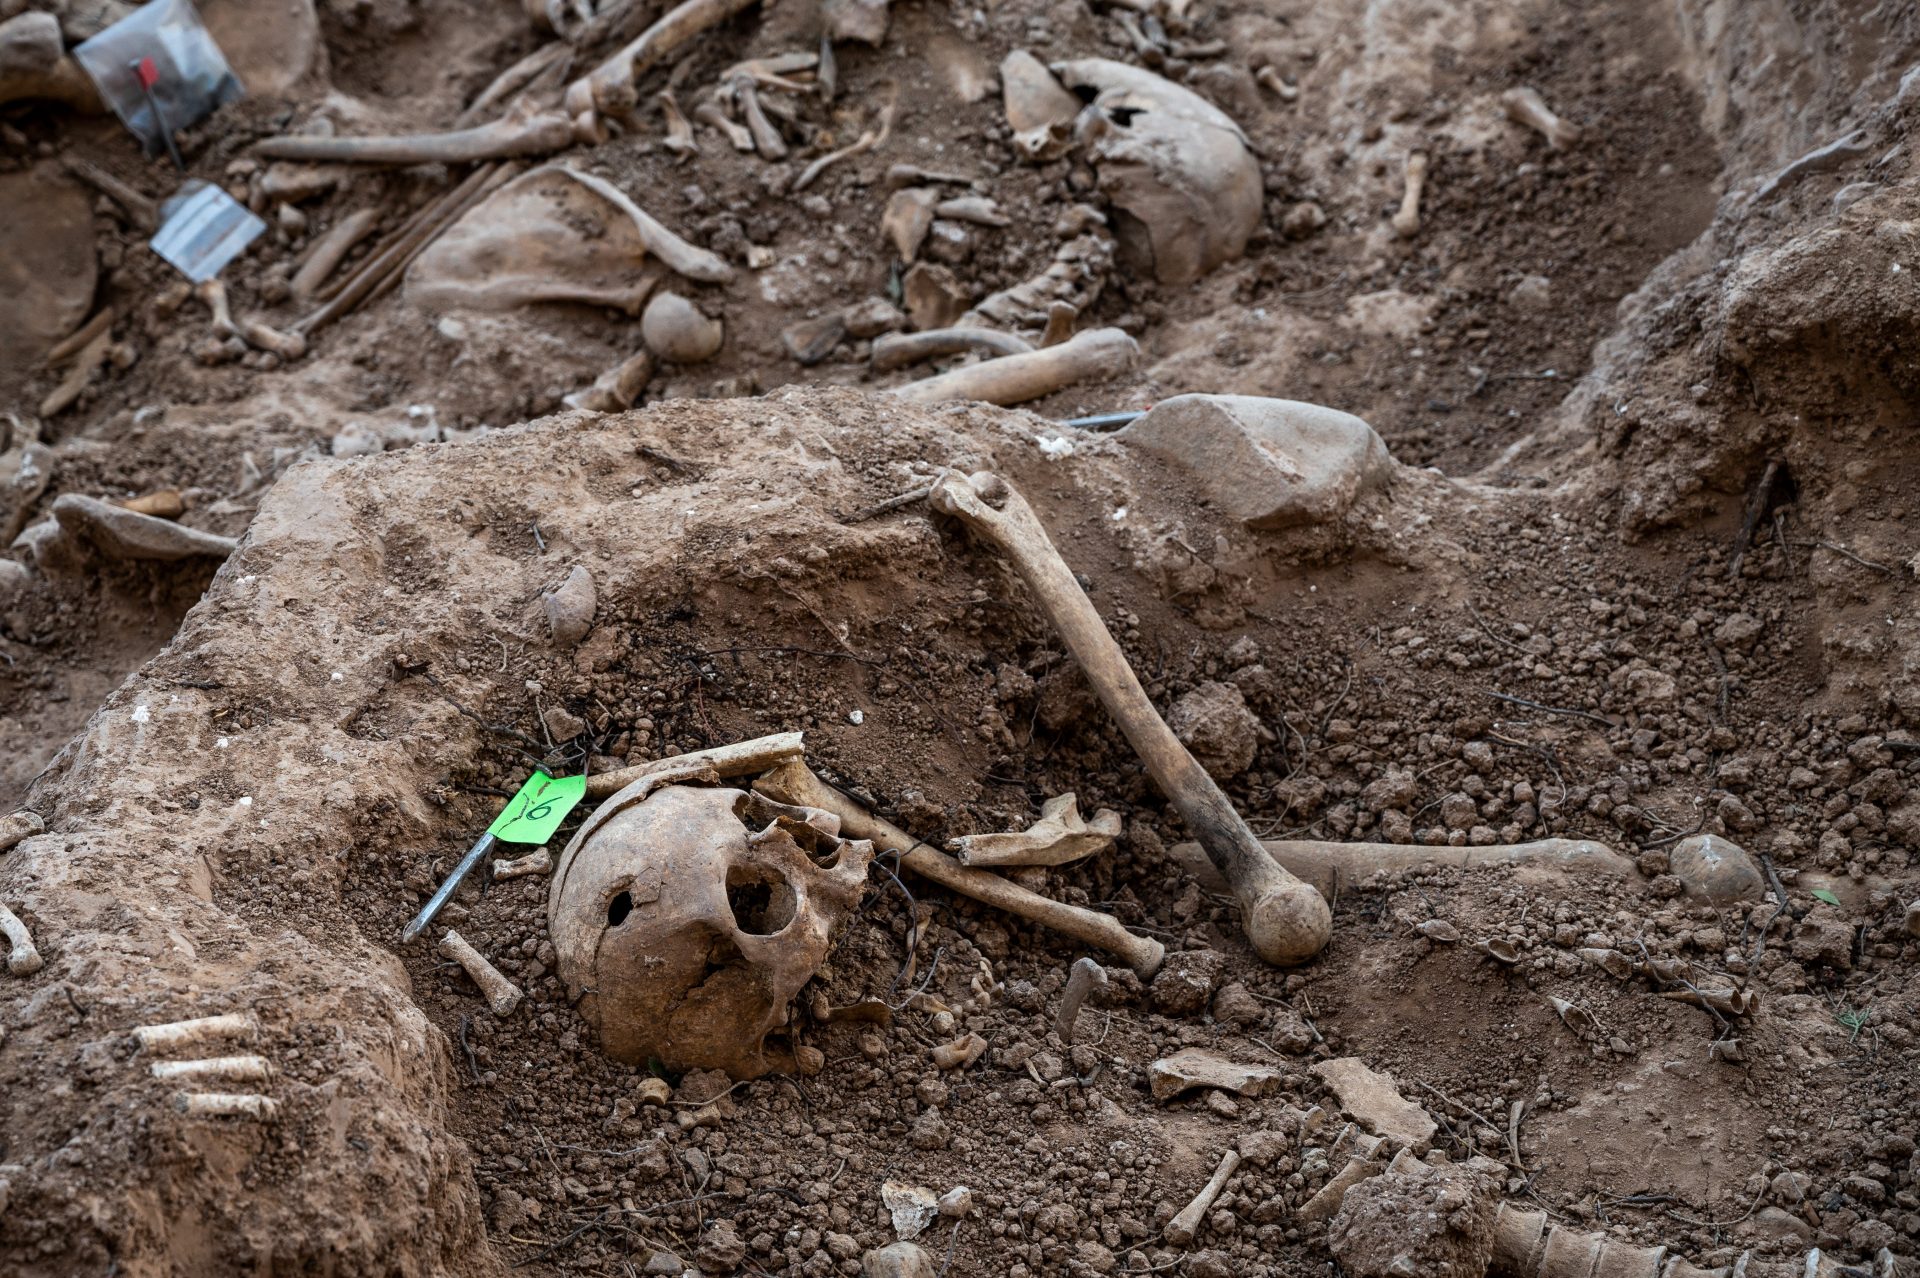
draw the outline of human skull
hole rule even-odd
[[[562,854],[550,884],[549,927],[560,977],[609,1056],[634,1065],[656,1060],[670,1069],[714,1068],[742,1079],[795,1069],[794,1050],[783,1034],[794,998],[825,961],[833,935],[863,894],[872,844],[837,839],[837,821],[826,814],[782,806],[740,789],[671,785],[649,792],[645,780],[616,795],[594,813]],[[766,822],[756,833],[747,819]]]

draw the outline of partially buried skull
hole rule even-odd
[[[836,819],[825,813],[780,805],[740,789],[673,785],[650,791],[643,779],[600,807],[564,851],[550,885],[549,924],[561,978],[608,1055],[634,1065],[656,1060],[669,1069],[714,1068],[740,1079],[795,1069],[794,1050],[785,1033],[794,998],[825,961],[834,933],[861,897],[872,852],[871,843],[838,839]]]

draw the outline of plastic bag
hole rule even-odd
[[[161,226],[151,242],[153,250],[196,284],[215,276],[266,229],[265,223],[220,188],[196,179],[190,180],[160,207]]]
[[[245,93],[190,0],[153,0],[75,48],[72,55],[89,74],[103,98],[151,157],[167,149],[168,133],[193,125],[220,106],[240,98]],[[162,119],[155,120],[153,106],[157,103]]]

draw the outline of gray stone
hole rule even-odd
[[[857,40],[876,47],[883,41],[889,25],[889,0],[822,0],[821,14],[828,33],[835,42]]]
[[[1209,681],[1181,696],[1170,709],[1167,720],[1169,727],[1213,778],[1224,782],[1240,775],[1252,765],[1258,746],[1258,721],[1246,706],[1243,695],[1235,685]]]
[[[591,574],[584,566],[576,564],[560,587],[542,596],[551,636],[556,644],[564,648],[578,644],[590,630],[597,607],[597,594]]]
[[[1343,516],[1363,493],[1383,483],[1394,467],[1391,456],[1371,426],[1358,417],[1319,405],[1258,397],[1189,394],[1163,401],[1118,433],[1122,442],[1190,471],[1204,493],[1229,514],[1253,529],[1269,530],[1332,520]]]
[[[861,1260],[861,1278],[935,1278],[937,1268],[928,1253],[915,1243],[902,1241],[867,1253]]]
[[[65,494],[54,500],[52,514],[63,531],[86,542],[110,557],[151,561],[177,561],[197,557],[226,558],[237,546],[237,540],[201,531],[78,494]]]
[[[1374,1071],[1358,1058],[1349,1057],[1320,1062],[1311,1067],[1311,1072],[1333,1092],[1342,1110],[1374,1134],[1418,1152],[1426,1150],[1437,1130],[1437,1125],[1422,1107],[1404,1098],[1390,1075]]]
[[[1717,904],[1761,900],[1767,893],[1767,886],[1763,875],[1747,852],[1738,845],[1718,835],[1702,834],[1683,839],[1669,852],[1669,872],[1681,880],[1690,896]]]
[[[10,608],[24,596],[32,580],[32,573],[25,565],[11,559],[0,559],[0,610]]]

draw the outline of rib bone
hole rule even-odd
[[[1085,381],[1110,379],[1131,370],[1140,350],[1132,337],[1116,327],[1088,330],[1054,347],[992,359],[893,389],[893,394],[909,402],[927,404],[950,400],[977,400],[1004,406],[1026,402]]]

